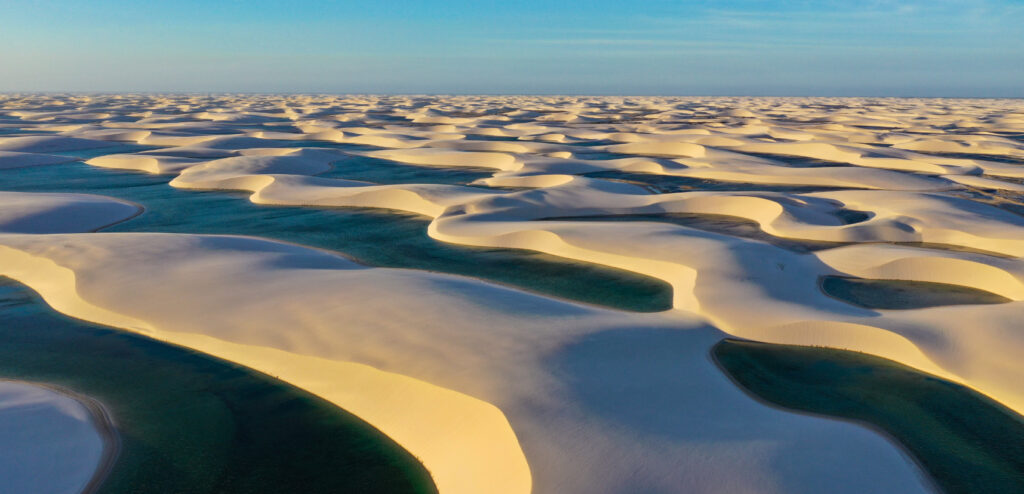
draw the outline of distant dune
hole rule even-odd
[[[259,238],[183,233],[93,231],[135,216],[146,205],[86,194],[73,183],[55,185],[53,193],[0,191],[0,273],[36,289],[57,311],[206,352],[270,374],[329,400],[380,429],[422,461],[442,493],[799,492],[926,492],[933,488],[918,465],[888,439],[863,426],[784,411],[751,398],[714,365],[709,350],[725,337],[852,350],[880,356],[977,391],[1017,413],[1024,412],[1024,335],[1020,331],[1024,300],[1024,102],[1012,100],[772,98],[296,96],[126,96],[36,96],[0,98],[0,122],[21,130],[0,139],[0,169],[16,185],[18,171],[63,166],[53,153],[79,158],[99,173],[115,169],[168,175],[171,188],[245,194],[253,207],[366,208],[413,213],[430,219],[426,234],[437,241],[486,249],[513,248],[611,267],[664,281],[672,287],[672,309],[648,314],[613,310],[530,293],[530,286],[513,287],[427,270],[368,267],[338,253]],[[876,309],[824,292],[820,283],[829,277],[945,284],[990,295],[995,304],[960,303],[903,309]],[[349,159],[375,159],[425,170],[476,170],[484,179],[377,183],[345,175]]]

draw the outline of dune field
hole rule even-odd
[[[1024,487],[1024,228],[1024,101],[946,99],[419,96],[129,95],[0,95],[0,275],[31,288],[59,313],[188,348],[267,374],[331,402],[379,430],[421,462],[441,494],[506,493],[831,493],[969,491],[977,468],[993,486]],[[866,356],[860,369],[892,365],[896,373],[942,383],[943,402],[962,400],[966,416],[953,419],[917,404],[906,415],[946,420],[954,430],[984,411],[991,426],[968,445],[915,446],[900,425],[872,416],[874,394],[855,397],[868,411],[848,414],[766,392],[775,384],[754,365],[722,350],[722,341],[774,344],[755,348],[828,348]],[[822,352],[811,367],[831,376],[835,354]],[[0,389],[0,411],[11,394]],[[938,470],[962,471],[955,480]]]

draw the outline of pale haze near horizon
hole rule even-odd
[[[114,1],[0,1],[0,91],[394,93],[760,95],[1024,97],[1024,2],[1009,0],[919,1],[670,1],[506,2],[478,1],[360,2],[185,1],[161,3]]]

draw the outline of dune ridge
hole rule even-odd
[[[96,233],[41,239],[34,235],[5,236],[0,254],[0,272],[36,289],[55,309],[80,318],[128,329],[229,359],[294,383],[344,407],[382,430],[422,460],[442,492],[627,491],[637,485],[631,471],[643,465],[650,471],[643,482],[713,492],[721,490],[763,490],[758,479],[773,479],[771,491],[787,492],[806,482],[820,482],[861,469],[886,473],[880,478],[850,483],[850,493],[865,488],[896,488],[906,491],[926,491],[915,466],[874,433],[848,424],[788,414],[758,404],[736,389],[701,355],[723,334],[681,314],[634,316],[557,302],[469,280],[401,270],[360,268],[342,259],[307,249],[240,237]],[[597,339],[600,354],[621,348],[623,336],[632,345],[674,349],[649,370],[634,377],[651,385],[603,390],[601,399],[587,398],[594,391],[559,368],[584,365],[580,375],[589,375],[608,365],[607,359],[579,358],[577,348]],[[684,376],[674,405],[655,411],[655,430],[670,435],[659,440],[652,430],[638,438],[617,429],[652,426],[631,422],[629,409],[605,410],[605,404],[660,395],[664,371]],[[776,478],[770,466],[778,454],[812,463],[835,440],[850,446],[843,461],[790,478]],[[714,424],[718,429],[739,420],[748,425],[750,437],[705,437],[698,453],[686,437]],[[757,446],[767,436],[788,445],[784,452]],[[380,320],[380,312],[403,307],[398,319]],[[738,478],[731,471],[738,461],[751,475]],[[228,289],[234,281],[253,288],[245,293]],[[520,320],[524,308],[538,312],[536,317]],[[688,394],[700,391],[702,401],[690,404]],[[654,451],[643,445],[650,440],[659,445]],[[709,455],[716,467],[708,470]]]
[[[1024,306],[1024,200],[1020,190],[1024,106],[1013,100],[890,100],[815,98],[673,98],[326,96],[133,96],[115,103],[100,97],[84,99],[77,111],[37,113],[16,108],[46,105],[46,96],[1,100],[7,118],[55,135],[0,137],[0,149],[16,153],[83,152],[127,142],[160,147],[126,154],[90,152],[89,165],[172,174],[174,188],[247,191],[255,205],[383,208],[429,216],[428,236],[443,241],[472,246],[521,248],[624,269],[665,280],[674,288],[674,310],[656,315],[626,314],[559,302],[443,275],[352,267],[339,257],[323,258],[246,239],[180,235],[77,234],[58,237],[0,235],[0,273],[26,282],[61,312],[153,335],[265,370],[338,403],[376,425],[423,460],[443,491],[528,492],[628,492],[631,468],[643,468],[650,488],[685,485],[695,492],[801,490],[820,481],[819,472],[781,473],[767,466],[773,453],[755,447],[742,454],[720,436],[704,443],[714,463],[730,458],[743,464],[750,475],[733,480],[715,466],[699,477],[679,465],[709,465],[679,448],[699,434],[668,420],[658,447],[672,452],[657,460],[645,446],[596,425],[606,421],[640,428],[623,409],[608,412],[584,397],[593,390],[552,370],[550,361],[599,371],[573,360],[579,348],[604,356],[623,327],[626,348],[644,348],[667,330],[689,335],[705,351],[725,334],[767,342],[830,346],[878,355],[971,387],[1021,413],[1024,407],[1019,356],[1024,340],[1013,330]],[[1006,297],[1010,303],[873,311],[834,300],[818,287],[826,276],[937,282],[977,288]],[[387,408],[390,397],[314,377],[328,367],[362,382],[412,382],[424,396],[424,422],[449,423],[428,402],[444,402],[479,419],[494,447],[469,439],[457,449],[478,459],[468,466],[429,446],[434,437]],[[415,166],[494,170],[491,176],[468,184],[374,183],[344,179],[344,160],[354,157],[383,159]],[[800,431],[781,433],[766,422],[761,404],[738,405],[755,428],[788,444],[810,441],[807,432],[822,426],[830,439],[852,432],[800,416]],[[334,303],[354,313],[357,329],[338,329],[323,316],[295,316],[329,309],[319,290],[348,294],[354,285],[372,294],[389,288],[388,304],[363,296]],[[183,296],[206,269],[244,288],[235,298]],[[697,376],[684,389],[715,387],[713,411],[734,399],[728,384],[700,362],[690,362]],[[173,300],[178,310],[219,314],[207,323],[171,313],[161,300]],[[151,269],[164,288],[135,279],[140,268],[159,259],[165,270]],[[256,309],[256,299],[288,300],[281,313]],[[850,465],[902,464],[891,455],[873,462],[860,456]],[[344,349],[339,343],[365,338],[368,331],[381,341]],[[614,461],[595,457],[608,448],[626,452]],[[691,411],[696,422],[719,423],[704,412]],[[273,329],[271,320],[298,332],[284,336]],[[392,321],[374,321],[373,310],[396,315]],[[113,119],[146,108],[145,118]],[[894,476],[907,491],[910,470]],[[479,326],[500,343],[483,344]],[[603,391],[609,401],[629,387]],[[659,372],[679,364],[667,356]],[[455,426],[444,426],[445,434],[461,437]],[[420,314],[424,321],[405,321],[408,313]],[[706,221],[688,224],[671,215]]]

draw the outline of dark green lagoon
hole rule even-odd
[[[994,304],[1012,302],[1008,298],[986,291],[966,286],[941,283],[901,280],[886,280],[866,279],[835,276],[826,276],[821,278],[821,288],[828,295],[838,300],[869,309],[902,310],[953,305],[982,304]]]
[[[654,213],[648,214],[599,215],[543,218],[543,220],[558,221],[616,221],[627,222],[642,221],[669,223],[719,234],[750,239],[765,242],[795,252],[803,253],[845,245],[844,243],[795,239],[774,236],[763,231],[758,223],[749,219],[735,216],[716,214],[690,213]]]
[[[99,492],[109,494],[146,492],[152,494],[328,492],[349,493],[436,493],[430,475],[413,456],[369,424],[326,401],[263,374],[195,352],[136,335],[78,321],[54,312],[29,288],[0,277],[0,378],[52,383],[96,399],[107,406],[120,436],[121,452]]]
[[[601,171],[584,173],[581,176],[634,184],[643,187],[653,193],[672,193],[693,190],[737,191],[764,191],[798,193],[804,193],[843,190],[849,190],[849,188],[841,187],[805,186],[762,184],[743,182],[730,182],[708,179],[681,176],[665,175],[650,173],[628,172],[616,170],[605,170]]]
[[[65,164],[24,168],[0,173],[0,190],[39,192],[73,192],[98,194],[127,200],[143,205],[147,210],[138,217],[107,228],[103,231],[162,232],[202,234],[231,234],[257,236],[337,251],[370,265],[435,271],[475,277],[557,297],[626,310],[650,312],[671,309],[672,298],[671,287],[663,281],[626,271],[526,250],[461,246],[437,241],[426,235],[429,218],[414,214],[376,209],[283,207],[251,204],[246,194],[218,191],[199,191],[176,189],[167,185],[169,177],[138,172],[103,169],[77,162]],[[416,173],[432,174],[436,181],[443,180],[438,173],[452,173],[448,178],[457,183],[472,177],[478,172],[429,170]],[[345,176],[345,161],[328,174],[335,177]],[[366,163],[356,166],[360,173],[368,173]]]
[[[331,170],[318,175],[322,177],[364,181],[379,184],[440,184],[467,185],[476,180],[491,177],[495,171],[485,168],[465,167],[451,168],[408,165],[393,161],[364,156],[346,155],[340,156],[341,160],[334,163]]]
[[[968,388],[916,370],[893,361],[857,352],[824,348],[773,344],[727,339],[718,343],[711,351],[716,362],[734,381],[757,397],[784,408],[861,422],[881,430],[899,442],[924,468],[944,492],[969,494],[1024,492],[1024,418],[994,401]]]

